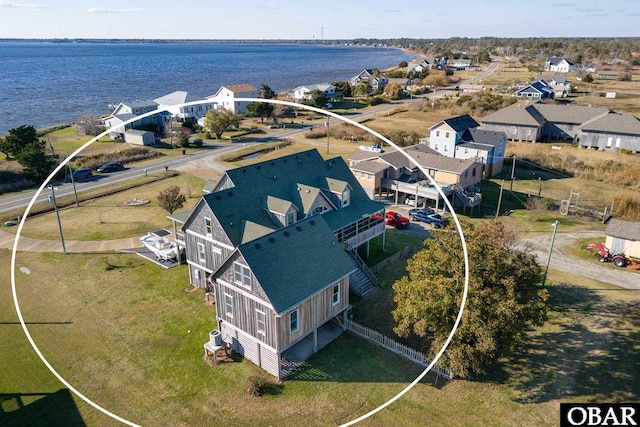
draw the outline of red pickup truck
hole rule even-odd
[[[404,217],[397,213],[392,211],[388,211],[385,215],[385,222],[387,225],[394,226],[397,228],[404,228],[408,226],[410,222],[409,218]],[[375,219],[382,220],[382,217],[378,215],[371,216]]]

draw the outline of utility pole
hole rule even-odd
[[[503,179],[501,184],[498,202],[495,215],[495,219],[493,220],[497,221],[499,214],[503,192],[504,184],[504,179]]]
[[[516,160],[516,156],[514,153],[512,160],[512,165],[510,181],[510,190],[509,188],[510,194],[510,199],[512,196],[512,192],[514,177],[515,168]]]
[[[67,165],[71,182],[73,187],[75,198],[76,203],[76,207],[79,207],[79,201],[76,188],[75,181],[73,174],[73,170],[71,169],[70,162],[67,162]],[[65,158],[69,157],[66,153]]]
[[[57,218],[62,247],[65,254],[67,254],[63,234],[59,212],[58,207],[56,202],[54,186],[52,185],[48,185],[51,190],[51,194],[49,198],[49,200],[53,203]]]
[[[552,254],[553,247],[555,239],[559,221],[557,219],[552,225],[554,228],[551,240],[549,252],[546,265],[542,283],[543,288],[545,285],[547,275],[549,267]]]
[[[327,116],[327,118],[325,122],[325,124],[327,135],[327,144],[326,151],[328,155],[329,153],[329,116]]]

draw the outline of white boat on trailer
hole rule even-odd
[[[378,153],[383,152],[383,149],[381,145],[379,144],[374,144],[369,146],[361,145],[359,147],[360,149],[366,151],[376,152]]]
[[[179,255],[179,250],[177,244],[164,237],[160,232],[150,232],[140,238],[140,240],[146,248],[153,252],[157,259],[163,261],[174,261],[178,259]]]

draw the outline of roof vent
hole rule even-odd
[[[231,227],[233,227],[233,222],[230,222],[229,225]]]
[[[244,167],[242,170],[242,173],[246,173],[246,169]]]
[[[274,182],[276,180],[277,178],[277,177],[275,174],[273,177]]]
[[[226,194],[228,194],[228,196],[232,197],[233,196],[233,192],[230,191]]]
[[[275,243],[275,239],[273,237],[269,237],[269,239],[268,239],[270,243]]]
[[[256,169],[260,169],[260,165],[256,165]]]
[[[283,233],[285,237],[287,237],[291,234],[287,231],[283,231],[285,232]]]
[[[262,246],[258,243],[255,243],[254,247],[257,249],[260,249],[261,247]]]
[[[221,199],[219,195],[216,195],[215,199],[218,200],[220,200]]]
[[[296,230],[298,231],[302,231],[302,227],[300,226],[296,226]]]
[[[310,193],[310,190],[308,189],[305,191],[308,193]]]
[[[297,159],[300,157],[297,155],[296,155],[293,157]]]
[[[309,224],[313,226],[314,224],[315,226],[315,221],[314,220],[310,220],[309,223]]]
[[[270,163],[271,166],[274,166],[274,162],[272,160]]]

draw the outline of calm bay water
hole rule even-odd
[[[37,128],[72,122],[84,114],[102,115],[108,113],[108,104],[138,99],[153,99],[180,89],[201,97],[214,94],[220,86],[247,83],[259,88],[261,84],[267,84],[277,92],[303,85],[346,80],[367,68],[387,68],[413,58],[399,49],[347,46],[331,46],[288,44],[190,44],[175,43],[141,44],[0,42],[0,135],[19,125],[33,125]]]

